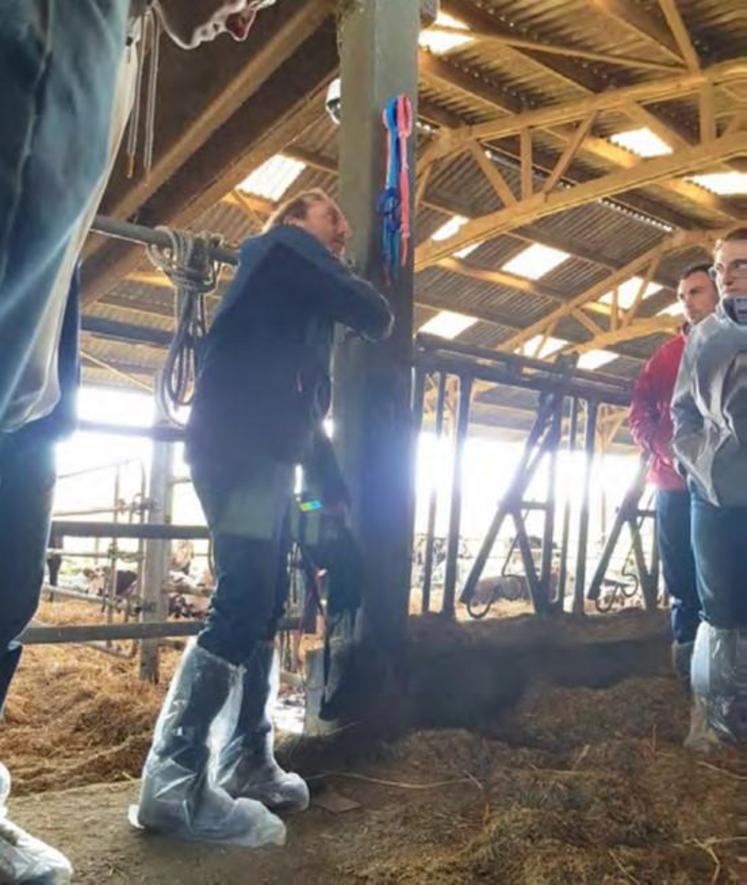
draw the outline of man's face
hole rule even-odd
[[[747,240],[735,240],[722,243],[715,253],[713,268],[718,289],[722,298],[727,298],[739,295],[747,296]]]
[[[244,39],[254,17],[253,13],[244,13],[248,0],[158,0],[158,4],[165,29],[178,45],[186,49],[194,48],[200,44],[214,39],[222,33],[228,32],[237,39]]]
[[[305,219],[290,219],[289,223],[295,224],[303,228],[318,238],[336,257],[340,258],[344,256],[347,241],[350,235],[350,228],[346,218],[337,204],[332,199],[319,199],[308,205]]]
[[[682,304],[683,310],[688,322],[693,325],[697,324],[714,311],[718,301],[718,294],[713,281],[705,271],[697,271],[689,275],[679,282],[677,293],[678,301]]]

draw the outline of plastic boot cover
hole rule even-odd
[[[695,749],[707,750],[721,739],[742,744],[747,738],[747,629],[719,629],[703,621],[696,637],[692,663],[692,682],[694,697],[693,724],[685,746]]]
[[[223,745],[218,760],[217,781],[231,796],[257,799],[273,810],[302,811],[309,806],[309,791],[305,782],[298,774],[285,772],[274,759],[274,741],[271,714],[277,698],[279,681],[279,666],[273,642],[259,643],[243,676],[243,689],[241,704],[233,731]]]
[[[694,646],[694,642],[682,643],[673,642],[671,648],[671,655],[673,671],[687,689],[689,690],[691,683],[691,668]]]
[[[153,743],[144,767],[139,806],[130,810],[130,822],[147,829],[195,841],[211,841],[253,847],[269,844],[284,844],[285,825],[260,803],[249,799],[235,800],[210,780],[208,737],[213,720],[229,714],[231,694],[237,699],[240,669],[206,651],[193,641],[187,648],[172,682],[157,723]]]
[[[70,862],[57,850],[32,836],[7,819],[6,801],[10,790],[10,776],[5,766],[0,763],[0,883],[35,883],[35,885],[65,885],[71,881],[72,869]]]

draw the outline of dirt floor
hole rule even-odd
[[[630,678],[601,688],[550,685],[540,679],[527,687],[517,705],[476,729],[419,730],[400,740],[373,747],[347,742],[345,752],[326,752],[318,743],[295,739],[285,745],[285,755],[308,777],[315,796],[310,812],[289,819],[286,849],[241,850],[189,845],[135,833],[125,822],[126,806],[136,798],[138,775],[163,689],[133,682],[134,664],[73,647],[28,648],[0,733],[0,756],[16,777],[11,812],[17,821],[60,847],[73,861],[79,883],[112,882],[199,885],[231,883],[388,883],[450,885],[479,882],[513,885],[623,885],[674,885],[735,882],[736,800],[745,777],[736,758],[728,754],[704,760],[681,748],[687,728],[687,697],[674,679],[666,675]],[[358,806],[338,814],[324,807],[344,795]]]

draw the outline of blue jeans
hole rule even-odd
[[[690,495],[686,490],[678,491],[658,490],[656,497],[657,529],[657,540],[664,581],[671,599],[671,618],[673,638],[678,643],[693,642],[701,619],[701,608],[697,588],[695,563],[691,543],[691,508]]]
[[[241,473],[217,463],[192,463],[192,478],[213,538],[213,553],[217,585],[212,597],[205,626],[198,636],[198,642],[203,648],[235,665],[247,665],[257,642],[274,638],[278,623],[283,614],[287,595],[287,559],[290,505],[293,499],[294,466],[266,459],[257,459]]]
[[[116,75],[124,52],[129,2],[119,0],[2,0],[0,19],[0,229],[0,428],[36,345],[35,337],[48,311],[65,305],[51,305],[53,284],[84,207],[107,165]]]
[[[0,711],[4,704],[9,686],[21,656],[21,646],[16,639],[35,614],[43,581],[45,558],[49,533],[55,479],[54,442],[47,437],[22,430],[12,434],[0,435]]]
[[[747,507],[717,507],[701,497],[695,488],[691,488],[692,512],[692,545],[695,557],[699,593],[704,614],[704,619],[714,627],[725,629],[747,628]]]

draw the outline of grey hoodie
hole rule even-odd
[[[680,366],[671,407],[674,430],[673,446],[680,466],[685,470],[701,496],[716,506],[733,507],[747,507],[747,326],[736,324],[721,302],[713,313],[696,326],[690,333]]]

